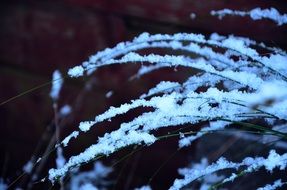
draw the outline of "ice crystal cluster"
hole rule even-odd
[[[117,64],[142,64],[135,77],[139,77],[159,69],[167,67],[183,67],[197,71],[197,74],[191,76],[182,83],[171,81],[163,81],[138,98],[117,107],[111,107],[103,113],[95,116],[94,120],[80,122],[78,131],[74,131],[57,146],[68,146],[70,140],[77,140],[77,137],[89,132],[92,127],[96,127],[98,123],[109,120],[117,116],[139,107],[150,107],[152,111],[145,112],[128,122],[119,124],[118,129],[99,137],[96,143],[89,147],[80,154],[70,157],[62,167],[49,170],[49,178],[52,182],[66,175],[72,169],[103,155],[107,156],[125,147],[132,145],[151,145],[161,138],[153,134],[157,129],[169,127],[175,129],[182,124],[197,124],[205,121],[210,123],[196,133],[186,133],[180,134],[178,146],[182,148],[188,146],[196,139],[212,131],[225,129],[232,124],[241,124],[254,119],[263,119],[269,122],[271,127],[263,128],[251,124],[247,125],[250,129],[262,131],[269,135],[277,136],[278,139],[286,139],[286,133],[276,130],[277,123],[286,127],[287,115],[287,53],[279,48],[270,47],[247,38],[232,36],[222,36],[215,33],[208,38],[200,34],[179,33],[174,35],[160,34],[151,35],[147,33],[143,33],[129,42],[120,43],[113,48],[108,48],[93,55],[83,64],[70,69],[68,73],[70,77],[80,77],[84,75],[91,75],[95,70],[105,66],[111,66]],[[229,161],[222,157],[209,166],[205,160],[205,167],[180,169],[180,174],[185,177],[181,179],[176,179],[170,189],[180,189],[197,179],[227,168],[237,170],[245,166],[245,172],[252,172],[262,167],[271,172],[276,167],[282,170],[286,169],[287,154],[277,154],[273,149],[267,158],[259,157],[247,157],[240,163]],[[137,52],[142,49],[156,48],[171,49],[175,52],[185,52],[180,55],[168,55],[152,54],[144,55]],[[277,181],[272,185],[267,186],[260,189],[270,189],[281,186],[285,182]],[[232,181],[237,177],[234,173],[230,176],[225,178],[224,182]],[[52,98],[58,92],[55,88],[55,93],[51,93]],[[207,90],[198,90],[203,86]],[[207,181],[204,186],[211,186]]]

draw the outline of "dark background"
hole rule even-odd
[[[112,47],[122,41],[130,40],[135,36],[145,31],[152,33],[168,33],[185,32],[200,33],[208,35],[214,32],[221,34],[232,34],[247,37],[286,49],[287,45],[286,25],[278,26],[270,20],[253,21],[247,17],[239,17],[227,16],[221,20],[211,16],[209,11],[227,8],[241,10],[248,10],[258,7],[265,8],[274,7],[282,13],[287,13],[287,0],[266,1],[258,0],[156,0],[102,0],[18,1],[0,1],[0,100],[1,102],[51,80],[51,76],[54,70],[59,69],[63,74],[71,67],[77,65],[86,60],[94,53],[107,47]],[[42,155],[54,131],[52,102],[49,96],[50,84],[0,106],[0,171],[8,184],[21,174],[22,167],[32,156],[37,146],[36,156]],[[79,121],[92,119],[95,115],[101,113],[111,105],[119,105],[137,97],[161,80],[183,80],[189,75],[188,71],[176,72],[165,70],[146,76],[139,80],[129,82],[128,78],[137,71],[136,65],[106,67],[97,71],[93,77],[86,77],[75,80],[66,79],[59,103],[59,107],[67,103],[73,107],[73,113],[62,124],[62,138],[76,128]],[[116,189],[130,188],[143,185],[161,163],[165,161],[177,148],[176,139],[162,143],[158,143],[150,149],[144,149],[131,158],[131,163],[137,163],[134,173],[130,173],[132,165],[125,167],[117,185]],[[177,168],[187,165],[189,156],[196,154],[193,147],[178,153],[172,160],[154,179],[152,185],[156,189],[166,189],[176,176]],[[65,151],[66,155],[78,153],[90,144],[96,142],[97,136],[118,126],[118,123],[134,117],[138,110],[122,118],[117,118],[111,123],[104,123],[85,136],[80,138]],[[52,153],[39,175],[45,177],[48,167],[54,167],[54,153]],[[27,182],[30,176],[24,176],[12,187],[21,186],[27,189]],[[103,160],[110,163],[128,153],[131,149],[120,152],[108,160]],[[51,184],[35,184],[34,189],[47,189]],[[105,98],[105,94],[112,89],[114,93],[110,99]],[[196,19],[190,19],[190,13],[196,13]],[[88,90],[83,86],[87,83],[93,87]],[[128,176],[133,176],[132,182],[127,182]],[[116,169],[120,170],[124,164],[119,164]],[[36,146],[42,139],[44,144]],[[41,135],[48,130],[46,137]],[[119,177],[115,174],[114,179]]]

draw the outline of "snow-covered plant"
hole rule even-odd
[[[209,169],[207,169],[209,165],[207,158],[202,158],[200,163],[191,164],[190,167],[186,168],[182,168],[178,170],[179,174],[185,177],[182,180],[176,179],[172,188],[176,189],[177,188],[179,189],[180,187],[178,186],[190,183],[193,179],[198,179],[200,182],[201,183],[199,189],[202,190],[206,190],[212,186],[212,185],[222,181],[222,180],[226,177],[222,175],[218,175],[215,173],[210,172],[208,175],[206,171],[205,173],[203,172]],[[198,175],[199,175],[203,174],[201,179],[200,177],[199,179]]]
[[[182,179],[176,179],[170,189],[171,190],[175,190],[180,189],[187,185],[193,181],[201,177],[207,177],[213,173],[225,169],[234,169],[238,170],[241,167],[247,167],[241,172],[247,173],[254,172],[264,166],[267,171],[272,172],[277,166],[281,170],[285,170],[287,166],[287,153],[281,155],[277,154],[274,150],[271,150],[269,154],[268,158],[258,157],[254,158],[248,157],[244,159],[241,163],[236,163],[228,161],[223,157],[219,158],[216,163],[209,165],[204,164],[204,162],[198,167],[194,166],[190,168],[179,169],[180,174],[185,177]],[[221,183],[225,183],[231,181],[232,181],[240,175],[233,174],[229,177],[224,179]],[[287,182],[281,183],[275,183],[279,187]],[[216,179],[215,183],[220,180]]]
[[[112,182],[106,179],[113,169],[105,166],[98,159],[109,156],[114,153],[129,146],[137,147],[150,146],[157,142],[173,137],[178,137],[178,150],[188,147],[196,140],[202,138],[207,134],[219,132],[229,135],[236,131],[246,132],[240,138],[257,141],[263,145],[274,143],[274,147],[286,149],[287,132],[287,52],[277,47],[271,47],[263,43],[259,43],[251,39],[232,35],[224,36],[214,33],[207,37],[201,34],[188,33],[166,34],[151,34],[144,32],[131,41],[119,43],[114,48],[108,48],[93,55],[85,62],[68,70],[68,78],[89,77],[98,69],[109,66],[131,64],[141,65],[136,73],[132,73],[131,80],[135,80],[156,70],[181,67],[190,70],[192,74],[186,78],[184,82],[172,81],[162,81],[137,98],[116,107],[112,106],[102,113],[97,115],[91,120],[80,122],[77,130],[71,132],[68,136],[61,139],[59,121],[74,111],[68,104],[58,109],[58,101],[63,83],[63,78],[59,71],[54,72],[50,96],[53,102],[54,113],[56,162],[54,168],[49,169],[48,176],[42,180],[49,180],[54,184],[59,182],[62,189],[107,189]],[[255,172],[262,168],[270,173],[277,169],[286,171],[287,163],[287,153],[279,153],[272,149],[267,157],[257,156],[247,156],[238,163],[221,156],[210,165],[205,154],[199,164],[192,164],[188,167],[179,169],[179,174],[184,177],[175,180],[170,186],[170,190],[189,188],[191,183],[195,181],[200,182],[200,190],[215,189],[233,181],[246,174]],[[139,108],[144,108],[141,113],[130,120],[118,124],[118,128],[99,137],[96,142],[80,153],[69,158],[64,156],[65,151],[72,141],[77,141],[79,137],[83,136],[99,124],[125,114]],[[221,18],[227,15],[250,16],[253,20],[264,19],[271,19],[279,25],[287,24],[287,14],[280,14],[275,8],[265,9],[256,8],[249,11],[239,11],[227,9],[210,12],[215,16]],[[38,173],[33,174],[34,166],[42,162],[49,154],[45,155],[37,160],[34,155],[23,168],[24,172],[37,178]],[[267,184],[257,189],[264,190],[275,189],[286,185],[286,179],[278,179],[271,184]],[[95,162],[94,168],[90,171],[80,172],[79,168],[83,165],[91,162]],[[150,53],[154,49],[167,49],[170,54],[144,54],[145,50]],[[142,184],[137,190],[152,190],[151,184]],[[223,170],[238,172],[228,175],[215,173]],[[0,190],[8,187],[0,177]],[[169,133],[162,135],[156,133],[162,129],[167,129]],[[106,98],[113,96],[113,91],[108,91]],[[68,183],[64,184],[65,177],[70,178]],[[196,20],[196,15],[192,12],[191,17]]]
[[[271,20],[279,25],[279,26],[287,23],[287,14],[280,14],[277,9],[276,9],[272,7],[272,8],[267,9],[255,8],[249,11],[243,11],[227,9],[219,10],[215,11],[211,11],[211,15],[216,16],[220,19],[228,15],[234,15],[243,17],[246,16],[250,16],[251,19],[256,20],[267,19]]]
[[[141,107],[149,107],[153,110],[144,112],[130,121],[119,124],[118,129],[99,137],[97,143],[92,145],[80,154],[70,157],[62,167],[49,170],[49,180],[53,182],[63,177],[74,168],[91,161],[111,154],[130,145],[140,145],[149,146],[162,139],[171,136],[179,136],[179,149],[188,146],[196,139],[206,134],[227,128],[236,123],[236,130],[241,130],[240,125],[251,131],[274,136],[286,140],[287,134],[272,128],[279,124],[286,126],[287,116],[287,56],[285,51],[278,48],[270,47],[247,38],[232,36],[221,36],[215,33],[208,38],[200,34],[179,33],[174,35],[160,34],[151,35],[147,33],[143,33],[132,41],[120,43],[113,48],[108,48],[91,56],[89,60],[80,65],[70,69],[68,73],[70,77],[80,77],[84,75],[90,75],[96,70],[102,67],[122,64],[141,63],[141,67],[135,76],[140,77],[155,70],[168,67],[183,67],[198,71],[195,75],[190,76],[185,82],[181,83],[174,81],[163,81],[137,99],[116,107],[111,107],[103,113],[95,116],[94,120],[81,122],[78,130],[73,132],[57,145],[65,147],[69,145],[69,141],[87,133],[92,127],[96,127],[98,123],[110,120],[118,115],[122,115],[133,109]],[[185,177],[180,185],[177,179],[171,189],[179,189],[201,176],[207,175],[222,169],[231,168],[237,169],[242,166],[247,166],[246,171],[251,172],[263,166],[270,172],[277,166],[284,170],[287,164],[286,159],[286,154],[280,155],[271,150],[269,158],[245,158],[242,163],[233,163],[221,158],[216,163],[206,167],[206,169],[181,172]],[[152,54],[144,55],[136,52],[141,50],[155,48],[171,49],[175,52],[182,52],[182,55],[168,55]],[[171,133],[165,136],[157,136],[153,133],[159,129],[169,127],[172,132],[185,124],[190,124],[190,132],[183,132]],[[262,119],[269,123],[268,127],[252,124],[253,119]],[[192,125],[209,121],[207,126],[196,132]],[[231,181],[236,177],[233,175],[225,180]]]

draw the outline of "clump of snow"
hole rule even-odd
[[[196,14],[195,13],[191,13],[190,16],[190,17],[192,20],[196,18]]]
[[[272,7],[270,9],[266,9],[256,8],[250,11],[250,17],[254,20],[259,20],[263,18],[267,18],[272,20],[278,24],[278,25],[282,25],[287,23],[287,14],[285,14],[281,15],[278,11],[278,10]]]
[[[73,132],[62,141],[63,146],[67,146],[69,142],[71,139],[72,138],[76,138],[79,134],[79,132],[77,131],[75,131]]]
[[[81,131],[85,131],[84,132],[89,130],[91,126],[92,126],[96,123],[92,121],[86,121],[84,122],[80,122],[79,127]]]
[[[106,98],[110,98],[113,94],[113,91],[108,91],[105,96]]]
[[[30,159],[23,167],[23,171],[29,174],[31,173],[34,165],[32,161]]]
[[[166,97],[161,98],[157,101],[156,106],[159,109],[163,112],[170,112],[174,110],[176,106],[176,103],[174,98],[170,96],[166,96]]]
[[[229,177],[224,179],[222,182],[223,183],[225,183],[231,181],[231,182],[234,181],[235,177],[236,179],[238,175],[237,175],[234,173],[232,173]]]
[[[76,77],[74,78],[78,77],[83,76],[84,72],[84,68],[81,66],[76,66],[73,68],[69,69],[68,74],[70,77]]]
[[[52,87],[50,93],[50,97],[55,101],[57,101],[59,97],[60,91],[62,87],[63,83],[63,79],[61,73],[57,70],[56,69],[53,73],[52,82]]]
[[[268,57],[265,56],[261,58],[261,61],[267,66],[272,68],[277,71],[286,75],[287,73],[286,69],[287,57],[286,55],[273,54]]]
[[[275,167],[279,167],[281,169],[279,170],[284,170],[286,168],[287,164],[287,154],[285,154],[282,156],[278,155],[275,150],[271,150],[267,159],[262,162],[266,169],[267,170],[271,172],[272,172],[272,171]],[[282,158],[282,157],[286,159],[285,160],[283,159]]]
[[[57,147],[57,153],[56,164],[57,168],[62,168],[66,162],[66,160],[64,156],[63,155],[63,149],[61,147]]]
[[[71,106],[67,105],[64,105],[63,108],[62,106],[59,112],[59,113],[62,117],[65,116],[69,115],[70,114],[72,110]]]

